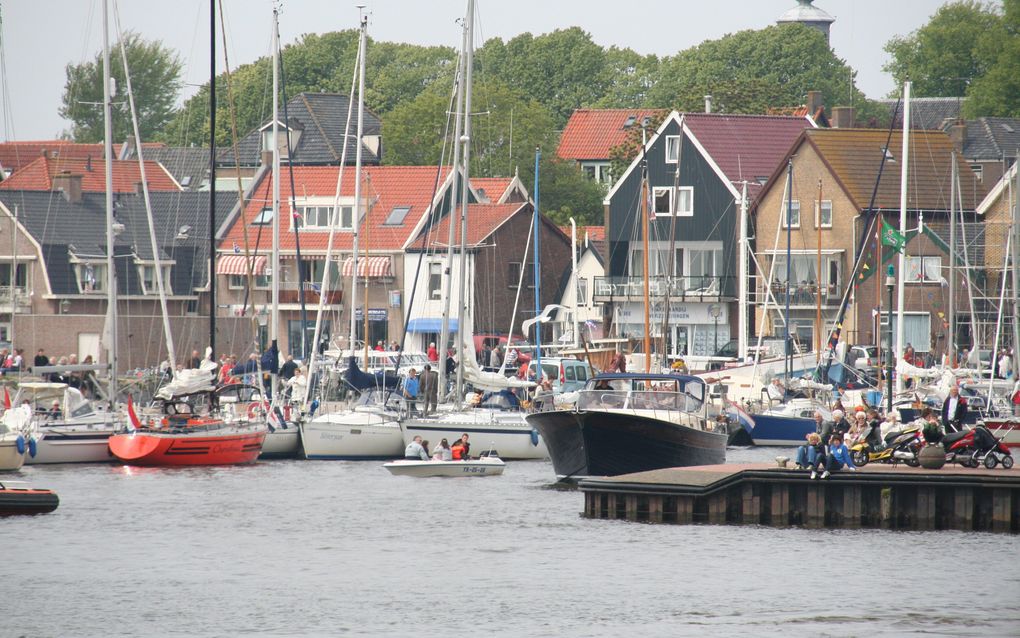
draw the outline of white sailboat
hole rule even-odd
[[[381,403],[375,393],[364,392],[356,405],[335,410],[326,409],[301,423],[300,432],[305,458],[317,460],[360,460],[397,458],[403,454],[404,445],[396,411]],[[367,43],[367,16],[360,17],[360,32],[356,71],[358,109],[355,168],[353,256],[358,254],[359,228],[362,217],[362,160],[364,121],[365,60]],[[339,201],[348,145],[344,144],[334,207],[334,216],[340,211]],[[326,294],[321,294],[313,343],[318,343]],[[352,306],[349,332],[352,351],[356,338],[356,314]],[[351,291],[357,290],[358,271],[356,258],[352,272]],[[326,267],[323,274],[322,291],[328,290],[330,268]],[[331,230],[326,257],[328,265],[332,259],[333,233]],[[308,377],[314,379],[315,357],[312,357]],[[349,107],[345,134],[350,128],[351,109]],[[355,361],[352,355],[348,363]]]

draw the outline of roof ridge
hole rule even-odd
[[[342,158],[337,153],[330,140],[323,128],[315,112],[307,98],[307,93],[303,91],[300,95],[302,102],[305,106],[313,123],[316,127],[321,135],[333,159],[338,161]]]
[[[980,117],[979,120],[987,138],[998,154],[1002,157],[1003,151],[997,141],[996,137],[989,122],[987,117]]]

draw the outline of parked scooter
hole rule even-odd
[[[947,434],[943,439],[942,443],[946,451],[946,461],[958,463],[966,467],[976,468],[983,463],[987,469],[994,469],[1000,462],[1005,470],[1013,467],[1014,461],[1010,449],[1004,442],[996,438],[986,427],[978,425],[971,429]]]
[[[885,437],[885,447],[879,450],[874,450],[868,442],[862,440],[851,447],[851,456],[856,466],[863,466],[870,462],[883,462],[896,464],[901,461],[912,467],[918,467],[920,464],[917,457],[917,453],[923,445],[920,425],[909,424],[902,429],[888,433]]]

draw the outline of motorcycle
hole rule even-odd
[[[1002,440],[998,439],[984,426],[977,426],[971,429],[947,434],[943,437],[942,443],[946,453],[946,461],[957,463],[966,467],[976,468],[983,464],[988,469],[994,469],[1000,462],[1005,470],[1012,469],[1014,462],[1011,451]]]
[[[891,432],[884,437],[886,447],[876,450],[865,440],[858,441],[851,448],[851,457],[856,465],[860,467],[870,462],[883,462],[896,464],[901,461],[912,467],[918,467],[920,463],[916,455],[923,445],[920,425],[909,425],[902,429]]]

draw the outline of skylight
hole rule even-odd
[[[412,208],[409,206],[397,206],[392,209],[385,221],[383,225],[392,226],[401,225]]]
[[[251,223],[251,225],[268,225],[272,223],[273,217],[273,209],[269,208],[264,208],[256,217]]]

